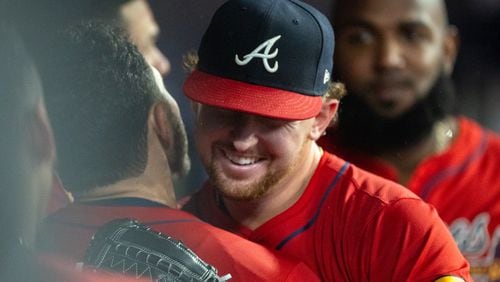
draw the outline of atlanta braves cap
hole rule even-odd
[[[318,114],[322,104],[322,97],[328,89],[333,63],[334,36],[332,27],[326,17],[310,5],[297,0],[228,0],[215,13],[208,28],[203,37],[198,51],[199,59],[197,69],[191,73],[184,84],[184,93],[193,100],[208,105],[270,117],[293,120],[308,119]]]

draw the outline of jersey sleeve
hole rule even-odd
[[[433,207],[418,199],[401,199],[389,204],[370,220],[366,227],[365,235],[368,253],[365,267],[371,281],[433,281],[448,276],[461,278],[467,281],[472,281],[469,275],[469,265],[460,252],[446,226],[441,220]]]

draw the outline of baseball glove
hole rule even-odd
[[[198,256],[181,242],[153,230],[149,227],[132,219],[116,219],[102,226],[92,238],[86,253],[83,264],[85,268],[89,268],[110,274],[128,275],[144,281],[158,281],[162,282],[169,281],[226,281],[231,278],[230,274],[219,277],[215,268],[201,260]]]

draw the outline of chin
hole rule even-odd
[[[215,175],[213,174],[209,174],[211,181],[212,185],[218,189],[225,197],[237,201],[250,201],[258,199],[262,197],[266,193],[269,188],[261,183],[263,181],[254,181],[250,182],[242,180],[238,180],[230,179],[226,177],[219,174]]]
[[[234,179],[225,175],[221,169],[215,165],[211,165],[207,170],[211,184],[223,195],[227,198],[237,201],[250,201],[262,198],[268,191],[272,187],[276,184],[279,179],[275,173],[269,173],[257,178],[253,177],[252,179]]]
[[[248,190],[248,186],[247,188],[239,188],[233,187],[229,189],[227,189],[219,188],[220,193],[226,198],[239,202],[248,202],[256,200],[258,200],[262,198],[266,191],[256,191],[253,189]]]

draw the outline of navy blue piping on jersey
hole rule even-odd
[[[482,132],[481,141],[479,145],[473,152],[465,161],[460,164],[448,167],[435,175],[425,183],[423,184],[420,197],[425,200],[426,200],[436,186],[447,178],[451,177],[460,173],[464,171],[476,160],[484,153],[487,147],[488,140],[487,133],[483,130]]]
[[[337,174],[334,179],[331,183],[322,197],[315,213],[311,219],[302,227],[293,232],[278,244],[275,248],[277,250],[281,250],[284,246],[286,244],[294,238],[299,235],[303,232],[311,227],[316,221],[323,205],[330,193],[344,174],[350,164],[349,162],[345,162],[345,163]]]

